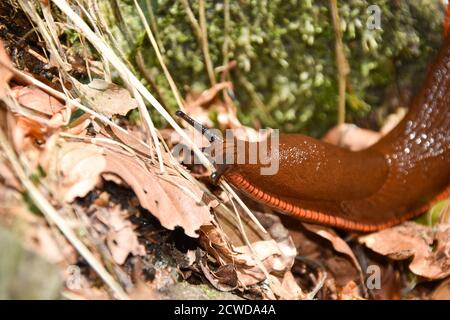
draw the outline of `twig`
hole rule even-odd
[[[151,27],[153,28],[154,35],[157,43],[158,43],[158,48],[159,46],[161,52],[164,53],[165,51],[164,45],[159,36],[159,32],[152,6],[152,5],[150,2],[150,0],[147,0],[145,1],[147,10],[149,14]]]
[[[201,48],[205,63],[205,67],[212,87],[216,82],[212,61],[210,59],[208,42],[207,38],[206,21],[205,15],[204,0],[199,0],[199,8],[200,24],[193,13],[187,0],[181,0],[182,3],[185,9],[190,23],[199,44]]]
[[[338,124],[341,124],[345,122],[345,115],[346,111],[345,106],[346,84],[346,78],[350,71],[348,62],[345,57],[344,48],[342,40],[342,35],[340,27],[340,20],[338,12],[337,4],[337,0],[330,0],[331,10],[336,41],[335,47],[336,55],[336,60],[338,71],[339,92],[338,105]]]
[[[205,10],[205,4],[204,0],[199,0],[199,13],[200,27],[202,35],[201,40],[202,38],[202,49],[205,60],[205,63],[211,86],[213,86],[217,83],[212,62],[209,51],[209,46],[208,41],[207,30]]]
[[[222,49],[223,61],[223,66],[227,66],[229,61],[228,51],[229,47],[229,43],[230,39],[229,40],[230,22],[230,9],[229,0],[224,0],[224,37]]]
[[[188,2],[188,0],[181,0],[181,2],[183,5],[185,9],[190,23],[194,33],[200,45],[201,45],[201,40],[202,34],[200,26],[192,11]]]
[[[141,8],[136,0],[134,0],[134,3],[147,34],[155,52],[159,62],[162,68],[171,89],[179,108],[184,111],[185,110],[183,101],[175,83],[165,63],[160,51],[157,43],[149,25]]]

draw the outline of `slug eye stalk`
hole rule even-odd
[[[210,143],[215,142],[223,142],[223,139],[218,135],[211,130],[192,118],[182,111],[180,110],[179,110],[174,114],[185,121],[193,127],[208,139]]]

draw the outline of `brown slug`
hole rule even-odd
[[[446,35],[441,49],[435,61],[429,68],[424,82],[404,118],[393,130],[372,146],[364,150],[356,152],[345,149],[299,134],[279,134],[279,146],[275,151],[270,148],[268,155],[272,161],[278,161],[279,169],[277,173],[272,175],[261,175],[260,169],[264,164],[240,164],[236,162],[216,165],[217,172],[216,179],[224,178],[236,188],[243,191],[254,199],[267,205],[276,210],[305,221],[358,231],[367,232],[386,228],[411,218],[424,212],[436,201],[448,195],[450,191],[450,35]],[[259,142],[244,142],[246,153],[255,146]],[[225,142],[220,141],[224,146],[224,152],[230,151]],[[204,134],[208,129],[202,128]]]

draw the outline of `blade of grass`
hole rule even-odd
[[[147,35],[150,41],[167,80],[180,110],[185,111],[184,104],[182,100],[181,96],[175,83],[165,63],[155,38],[148,23],[142,10],[137,1],[138,0],[134,0],[134,3],[140,17],[140,19],[144,26]]]
[[[344,47],[342,39],[341,26],[337,4],[337,0],[330,0],[331,10],[334,30],[335,34],[336,42],[335,47],[336,57],[336,61],[338,72],[339,95],[338,100],[338,124],[341,124],[345,122],[345,115],[346,113],[345,104],[346,86],[347,76],[350,72],[348,63],[346,59],[344,51]]]

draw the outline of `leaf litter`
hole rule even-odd
[[[193,282],[208,283],[219,291],[235,293],[247,298],[284,299],[360,299],[378,296],[394,297],[387,289],[367,292],[361,288],[367,277],[365,267],[372,262],[382,266],[384,279],[399,278],[392,260],[403,261],[412,273],[420,277],[418,284],[431,280],[444,279],[449,276],[449,243],[448,212],[442,213],[438,222],[428,227],[412,222],[365,236],[353,235],[349,238],[328,228],[292,222],[273,214],[271,210],[244,198],[268,233],[264,235],[233,203],[224,192],[211,191],[190,179],[173,164],[168,149],[163,149],[164,173],[157,165],[155,146],[143,141],[151,141],[141,126],[132,125],[123,117],[139,105],[127,89],[103,79],[95,79],[87,84],[61,73],[74,87],[65,89],[95,112],[75,115],[79,109],[33,84],[13,81],[13,67],[5,48],[0,45],[0,97],[7,107],[1,109],[11,143],[28,173],[33,176],[40,191],[64,216],[73,229],[78,231],[92,252],[103,261],[108,271],[134,298],[159,298],[167,288],[172,287],[182,278]],[[41,216],[31,213],[32,203],[25,205],[21,201],[24,191],[5,157],[0,157],[2,203],[9,204],[0,209],[1,224],[19,221],[23,228],[24,240],[35,251],[67,271],[69,266],[77,266],[81,271],[79,282],[65,288],[64,294],[70,298],[109,298],[108,290],[98,284],[98,278],[59,232]],[[235,108],[228,95],[233,84],[223,81],[200,93],[189,92],[186,98],[188,112],[207,124],[209,108],[216,108],[220,126],[224,128],[240,128],[243,135],[249,139],[256,134],[253,129],[244,127],[237,120]],[[327,138],[330,143],[342,143],[355,151],[374,142],[389,129],[379,132],[363,131],[364,140],[359,139],[362,131],[352,129],[353,134],[343,127],[333,130]],[[448,279],[425,294],[433,297],[448,297]],[[105,74],[102,64],[90,59],[96,75]],[[101,123],[101,114],[124,128],[125,132],[110,124]],[[207,176],[196,167],[188,167],[193,176]],[[411,281],[403,280],[398,284],[411,287]],[[70,280],[74,273],[65,272],[65,280]],[[51,62],[58,67],[58,58]]]

